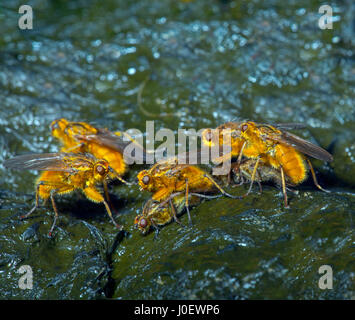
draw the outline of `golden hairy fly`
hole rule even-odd
[[[231,130],[231,152],[229,156],[238,159],[238,164],[240,164],[243,157],[256,160],[255,166],[252,174],[250,187],[246,195],[250,192],[259,164],[262,163],[280,171],[282,185],[285,205],[287,208],[286,179],[295,185],[302,183],[307,177],[307,173],[310,168],[315,185],[321,190],[325,191],[318,183],[311,163],[307,157],[308,156],[325,161],[332,161],[333,157],[325,150],[285,130],[300,129],[303,125],[291,123],[273,125],[261,124],[250,121],[243,122],[229,122],[222,125],[217,128],[217,133],[220,137],[226,129]],[[206,129],[203,133],[202,138],[202,142],[208,145],[211,140],[210,134],[215,131]]]
[[[136,216],[134,222],[135,225],[139,230],[143,234],[147,234],[152,226],[157,232],[159,229],[159,227],[163,226],[169,223],[179,215],[182,213],[185,208],[185,197],[183,193],[180,193],[173,198],[172,201],[173,206],[166,202],[162,204],[161,202],[151,199],[147,201],[142,211],[142,213]],[[189,198],[190,205],[194,205],[200,202],[201,198],[191,195]]]
[[[55,212],[55,218],[49,234],[52,234],[58,215],[58,211],[55,202],[54,196],[71,193],[75,190],[81,190],[86,197],[90,200],[97,203],[103,203],[110,218],[116,227],[120,228],[113,218],[110,208],[103,196],[97,188],[97,184],[101,184],[109,179],[109,174],[117,175],[113,168],[111,168],[106,160],[102,159],[97,159],[90,154],[65,153],[61,152],[59,153],[33,154],[19,156],[6,160],[4,164],[6,168],[15,169],[28,169],[45,171],[39,177],[36,182],[36,204],[23,218],[28,217],[39,205],[39,199],[46,200],[50,198]]]

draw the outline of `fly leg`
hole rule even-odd
[[[257,160],[253,169],[252,175],[251,178],[251,182],[249,188],[247,192],[243,197],[246,197],[251,191],[257,170],[259,162],[260,162],[260,158],[257,158]]]
[[[297,190],[292,189],[288,187],[286,187],[286,191],[292,192],[292,193],[297,194],[300,192]]]
[[[317,179],[312,165],[309,159],[306,159],[307,162],[311,171],[312,176],[314,184],[316,185],[316,187],[322,191],[327,192],[329,193],[330,191],[323,188],[319,185]]]
[[[170,198],[169,201],[172,211],[174,220],[180,225],[184,227],[186,227],[178,220],[175,207],[172,201],[172,198]]]
[[[235,184],[232,186],[233,188],[241,186],[245,183],[244,177],[242,176],[240,176],[240,183]]]
[[[154,228],[155,232],[154,236],[154,240],[157,240],[160,232],[160,229],[158,225],[154,222],[152,218],[148,218],[150,222],[152,227]]]
[[[116,222],[113,217],[112,213],[108,204],[104,199],[103,202],[105,206],[107,212],[112,222],[115,226],[115,227],[119,229],[123,229],[123,227]]]
[[[160,234],[160,229],[152,220],[151,218],[151,223],[154,229],[155,229],[154,240],[157,240],[158,238],[159,232]]]
[[[281,165],[280,167],[281,176],[282,186],[282,190],[284,197],[284,204],[285,208],[286,208],[290,207],[288,205],[287,193],[286,189],[286,185],[284,171]]]
[[[107,201],[111,206],[112,207],[113,207],[111,201],[110,202],[110,197],[108,191],[108,186],[106,181],[103,181],[103,184],[105,197]]]
[[[133,183],[128,182],[119,176],[117,174],[116,178],[121,182],[129,186],[133,185]]]
[[[20,217],[21,221],[22,220],[26,218],[32,214],[38,207],[39,205],[39,190],[40,186],[44,184],[43,182],[39,182],[36,187],[36,200],[35,205],[30,211],[25,214],[21,216]]]
[[[125,184],[131,186],[129,185],[133,185],[133,183],[128,182],[121,177],[113,168],[109,167],[109,171],[114,174],[119,181]]]
[[[234,172],[234,175],[238,177],[238,172],[240,172],[240,164],[236,162],[232,164],[232,168],[228,176],[229,181],[231,178],[231,173]],[[233,181],[234,183],[232,186],[233,188],[238,187],[244,184],[244,178],[242,174],[239,174],[239,183],[236,183],[235,180]]]
[[[260,180],[261,182],[261,175],[259,170],[257,170],[257,172],[259,180],[257,180],[257,182],[259,186],[260,193],[262,193],[263,190],[262,187]]]
[[[240,152],[238,156],[236,164],[233,166],[236,168],[235,170],[237,173],[240,169],[240,165],[242,161],[243,156],[243,152],[245,147],[247,143],[245,140],[244,142],[241,149],[240,148]],[[238,184],[233,187],[241,186],[244,182],[244,181],[239,184]],[[244,178],[242,177],[241,177],[242,179]]]
[[[228,193],[222,189],[214,179],[207,174],[205,173],[203,176],[211,181],[216,188],[224,195],[231,198],[236,199],[242,199],[242,197],[234,196]]]
[[[237,163],[238,171],[241,163],[244,147],[245,149],[246,142],[246,140],[243,144],[240,152],[237,159]]]
[[[50,195],[51,200],[53,209],[55,213],[55,215],[53,223],[49,232],[49,237],[52,237],[52,233],[56,224],[58,217],[59,216],[56,204],[54,200],[54,194],[58,191],[56,190],[51,190]]]
[[[185,182],[186,182],[186,186],[185,201],[185,205],[188,216],[189,225],[192,226],[192,222],[189,209],[189,204],[188,200],[189,192],[188,179],[186,179]]]
[[[191,196],[195,196],[208,199],[214,199],[219,198],[223,196],[223,194],[213,196],[209,195],[206,195],[198,193],[190,193]]]
[[[112,213],[108,204],[105,200],[101,193],[95,188],[93,187],[88,187],[83,190],[87,198],[92,201],[98,203],[103,203],[105,206],[107,213],[109,216],[112,222],[118,229],[122,229],[122,225],[121,227],[114,219]]]
[[[114,206],[111,200],[111,197],[109,196],[108,187],[107,181],[104,180],[103,183],[105,197],[108,203],[114,212],[117,213],[117,211]]]

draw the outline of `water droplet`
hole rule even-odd
[[[102,41],[99,39],[92,41],[92,45],[93,47],[97,47],[101,45]]]
[[[92,63],[94,59],[93,56],[94,55],[87,55],[86,60],[88,63]]]
[[[298,27],[297,24],[293,24],[291,25],[291,29],[293,32],[297,32],[298,31]]]
[[[340,42],[340,37],[338,36],[336,36],[332,38],[332,43],[336,43],[335,44]]]
[[[249,76],[248,79],[250,82],[255,83],[257,80],[255,77]]]
[[[164,17],[160,17],[162,18],[157,19],[157,24],[162,24],[166,23],[167,19]]]
[[[132,67],[128,69],[128,74],[130,75],[134,75],[136,73],[136,69]]]
[[[32,43],[32,47],[34,51],[36,51],[40,50],[40,49],[42,45],[42,43],[37,41],[33,41]]]
[[[306,9],[305,8],[301,8],[297,10],[296,13],[298,16],[301,16],[305,14],[306,13]]]

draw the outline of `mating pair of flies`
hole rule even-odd
[[[202,135],[202,143],[210,147],[216,138],[222,144],[225,129],[231,133],[230,152],[228,156],[236,160],[232,165],[231,176],[241,184],[246,181],[250,182],[249,191],[241,198],[229,194],[216,182],[214,178],[199,166],[187,164],[179,164],[176,157],[156,163],[150,169],[141,171],[137,176],[139,187],[153,193],[152,199],[147,202],[142,213],[136,217],[135,224],[144,234],[151,228],[168,223],[173,219],[178,222],[177,215],[186,207],[190,223],[189,204],[197,203],[197,198],[215,198],[217,195],[207,195],[219,191],[221,195],[240,199],[250,193],[253,183],[257,182],[261,186],[261,182],[272,181],[282,187],[285,205],[287,208],[287,186],[296,186],[306,179],[309,168],[315,184],[320,189],[325,191],[318,183],[312,166],[307,156],[326,161],[332,161],[332,156],[325,150],[285,130],[300,129],[300,124],[267,125],[246,121],[244,122],[230,122],[213,129],[206,129]],[[50,231],[51,235],[58,217],[54,196],[69,193],[77,189],[81,190],[90,201],[103,203],[110,218],[116,227],[122,227],[115,222],[110,209],[107,182],[116,178],[125,184],[129,184],[122,177],[128,169],[123,157],[124,148],[133,141],[145,156],[145,150],[130,137],[123,140],[124,132],[111,132],[106,129],[98,129],[84,122],[71,122],[61,118],[51,123],[52,135],[61,141],[62,147],[59,153],[36,154],[18,156],[5,161],[4,167],[16,169],[31,169],[44,171],[36,181],[36,205],[21,218],[28,217],[39,205],[39,199],[51,200],[55,214],[55,218]],[[103,185],[105,198],[97,187],[98,183]]]
[[[229,183],[232,176],[234,182],[240,185],[246,182],[251,182],[248,191],[241,197],[232,196],[221,188],[210,175],[197,166],[177,164],[177,158],[155,164],[151,169],[142,171],[137,175],[140,187],[154,193],[152,199],[147,202],[141,215],[136,216],[135,223],[143,233],[148,232],[151,226],[156,228],[169,222],[173,219],[179,223],[176,216],[186,208],[189,219],[191,221],[188,205],[198,202],[197,197],[213,198],[218,196],[209,196],[201,193],[220,191],[221,195],[239,199],[243,198],[250,193],[254,182],[258,183],[261,190],[261,183],[270,181],[281,187],[284,197],[284,206],[288,207],[287,188],[295,186],[306,180],[308,171],[310,171],[315,185],[321,190],[328,192],[319,185],[312,165],[307,156],[329,162],[333,160],[333,156],[325,150],[287,131],[304,128],[303,124],[291,123],[273,125],[261,124],[250,121],[242,122],[228,122],[214,129],[207,129],[202,132],[202,143],[210,148],[218,141],[220,147],[224,144],[224,135],[227,131],[231,138],[229,148],[230,152],[221,157],[234,159],[228,178]]]

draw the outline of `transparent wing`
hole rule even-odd
[[[271,125],[273,126],[280,130],[297,130],[306,128],[306,125],[305,125],[301,123],[277,123],[279,124],[275,124]]]
[[[279,130],[269,125],[261,125],[257,126],[262,130],[263,135],[267,138],[281,143],[289,145],[293,147],[297,150],[307,155],[320,160],[329,162],[333,160],[332,155],[322,148],[291,133],[286,131]],[[299,124],[291,124],[296,126],[291,127],[294,128]],[[287,125],[283,127],[287,127],[288,123]]]
[[[135,159],[140,160],[145,161],[145,152],[144,148],[135,141],[135,140],[124,133],[118,135],[107,130],[100,129],[97,134],[87,135],[76,135],[75,138],[82,141],[89,142],[93,142],[121,153],[123,153],[125,148],[129,145],[133,143],[135,144],[135,149],[138,150],[140,149],[142,152],[136,154],[142,154],[144,159],[138,159],[135,156]],[[127,139],[122,138],[126,135]]]
[[[291,133],[283,131],[279,141],[290,145],[301,152],[312,157],[320,160],[329,162],[333,161],[333,159],[332,155],[322,148]]]
[[[67,153],[46,153],[42,154],[34,154],[22,155],[9,159],[4,162],[4,166],[9,169],[26,170],[34,170],[55,171],[59,171],[72,173],[76,171],[76,168],[80,167],[83,168],[92,166],[93,160],[90,156],[86,155],[75,154]]]
[[[169,158],[167,159],[163,159],[159,161],[154,165],[150,169],[152,174],[156,174],[164,172],[169,172],[169,174],[174,174],[180,171],[184,168],[192,165],[193,166],[195,165],[203,168],[212,165],[210,150],[206,148],[202,148],[204,149],[199,149],[195,151],[191,151],[180,153],[174,157]],[[222,155],[222,153],[219,154]]]

